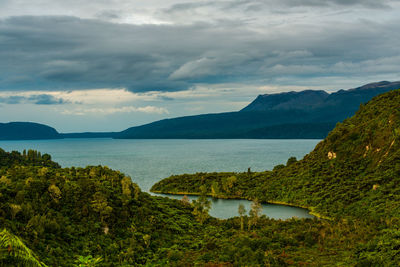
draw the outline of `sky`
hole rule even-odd
[[[371,82],[400,80],[400,0],[217,0],[211,1],[185,0],[0,0],[0,122],[19,121],[31,121],[50,125],[60,132],[117,131],[161,119],[189,115],[241,110],[258,95],[308,89],[321,89],[329,92],[357,87]]]

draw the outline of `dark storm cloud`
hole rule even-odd
[[[71,17],[17,17],[4,20],[0,23],[0,67],[5,78],[1,85],[3,89],[10,87],[18,87],[18,82],[7,84],[7,78],[22,73],[34,78],[37,82],[35,86],[47,88],[56,87],[84,88],[113,86],[111,87],[127,87],[135,91],[160,90],[164,87],[168,90],[180,90],[189,86],[182,82],[166,81],[170,70],[177,63],[172,60],[178,52],[175,48],[167,48],[168,43],[162,39],[170,39],[164,29],[157,27],[142,27],[114,24],[93,20],[83,20]],[[179,38],[177,31],[173,31],[174,38]],[[153,34],[157,34],[158,40],[153,40]]]
[[[323,0],[325,1],[317,0],[229,0],[227,1],[217,1],[189,2],[176,4],[164,10],[165,13],[176,13],[210,7],[210,8],[223,10],[238,9],[245,14],[247,11],[256,12],[254,11],[263,12],[268,11],[273,13],[276,12],[293,12],[293,10],[286,10],[289,8],[313,7],[330,8],[335,8],[351,7],[372,9],[381,8],[390,8],[392,3],[400,2],[397,0],[382,0],[378,1],[374,0]],[[285,11],[281,9],[285,7]]]
[[[38,17],[23,16],[0,20],[0,90],[54,89],[61,90],[81,89],[86,88],[123,87],[135,92],[158,91],[175,91],[187,89],[198,83],[204,83],[277,81],[283,77],[306,78],[310,77],[364,75],[396,72],[400,67],[399,52],[400,34],[397,29],[399,21],[389,21],[381,24],[369,21],[358,21],[350,23],[309,23],[280,25],[279,27],[253,27],[233,21],[226,21],[207,23],[194,23],[186,26],[170,25],[140,25],[116,24],[93,19],[48,16]],[[290,1],[311,5],[315,1]],[[330,1],[339,4],[343,1]]]
[[[397,2],[399,0],[378,0],[380,1],[372,0],[323,0],[325,1],[317,0],[259,0],[259,2],[271,5],[283,5],[291,7],[296,6],[312,6],[310,7],[317,6],[359,6],[367,8],[389,7],[390,3]],[[245,0],[241,2],[254,2],[249,0]]]
[[[39,95],[21,96],[10,96],[0,97],[0,103],[9,104],[15,104],[28,103],[40,105],[57,105],[69,103],[69,101],[63,100],[65,99],[55,97],[51,95],[45,94],[37,94]]]

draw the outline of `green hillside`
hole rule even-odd
[[[200,193],[221,197],[245,198],[262,201],[284,202],[309,207],[328,219],[293,219],[285,221],[269,219],[259,214],[256,201],[249,215],[238,209],[240,216],[226,220],[220,220],[207,216],[207,202],[200,200],[195,203],[151,196],[143,191],[126,176],[105,166],[91,166],[84,168],[62,168],[47,155],[31,150],[27,152],[6,152],[0,149],[0,266],[24,266],[16,255],[24,252],[26,262],[43,263],[49,266],[321,266],[397,266],[400,261],[400,226],[399,199],[400,163],[399,144],[400,114],[400,91],[394,91],[377,97],[361,108],[356,115],[340,124],[308,155],[300,162],[291,157],[285,166],[276,166],[273,171],[263,172],[197,174],[174,176],[164,180],[154,186],[152,191]]]
[[[140,191],[139,187],[121,173],[105,167],[97,166],[82,168],[60,168],[57,164],[52,162],[49,154],[41,155],[35,151],[29,151],[25,156],[16,152],[8,153],[0,150],[0,228],[5,228],[23,239],[32,250],[36,252],[42,261],[51,266],[71,266],[81,256],[102,257],[104,266],[115,264],[143,264],[156,259],[167,252],[159,248],[184,247],[204,232],[191,213],[191,207],[174,200],[153,197]]]
[[[265,266],[308,265],[312,266],[331,265],[338,262],[344,265],[354,263],[353,252],[373,237],[376,230],[376,225],[352,224],[343,221],[333,222],[314,219],[279,221],[257,215],[237,217],[227,220],[219,220],[209,217],[204,213],[200,218],[198,206],[176,200],[159,197],[153,197],[143,192],[127,177],[106,167],[96,166],[81,168],[60,168],[47,154],[41,155],[35,151],[20,154],[16,152],[8,153],[0,149],[0,266],[82,266]]]
[[[258,173],[250,172],[246,173],[208,174],[201,173],[192,175],[174,176],[163,180],[153,186],[152,191],[157,192],[198,192],[199,185],[205,185],[208,189],[208,193],[224,197],[247,198],[252,199],[257,198],[261,201],[280,201],[303,206],[314,207],[315,211],[332,217],[345,215],[352,216],[393,216],[399,214],[400,150],[400,91],[396,90],[376,97],[367,104],[361,106],[355,116],[337,124],[336,128],[309,154],[299,161],[292,159],[288,160],[287,166],[276,166],[273,171]]]
[[[376,97],[365,105],[361,105],[355,116],[337,124],[336,128],[309,154],[299,161],[291,157],[285,165],[276,166],[274,170],[258,173],[253,172],[241,173],[204,173],[177,175],[163,180],[151,187],[153,192],[178,193],[199,193],[199,187],[204,186],[207,190],[207,194],[215,197],[257,199],[262,202],[283,203],[310,208],[314,213],[330,220],[338,229],[340,223],[352,223],[360,230],[367,225],[373,226],[371,240],[354,251],[351,256],[364,266],[397,266],[400,261],[398,250],[400,245],[400,89]]]
[[[7,152],[0,150],[0,266],[91,266],[260,266],[264,265],[281,266],[306,263],[315,266],[325,265],[335,262],[347,263],[352,261],[349,255],[358,245],[366,242],[373,232],[369,226],[354,229],[354,225],[343,225],[337,228],[336,223],[315,219],[278,221],[257,215],[237,217],[227,220],[219,220],[209,217],[198,204],[193,205],[186,202],[159,197],[153,197],[141,191],[130,179],[121,173],[102,166],[95,166],[83,168],[62,168],[51,160],[49,155],[30,150],[21,154],[17,152]],[[341,237],[349,241],[338,246],[334,241]]]

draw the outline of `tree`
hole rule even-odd
[[[101,262],[103,261],[102,257],[100,257],[94,258],[90,255],[85,257],[83,256],[79,256],[78,260],[75,262],[78,263],[74,266],[81,267],[92,267],[96,266]]]
[[[237,177],[235,176],[229,176],[231,177],[224,178],[222,181],[222,185],[224,190],[228,193],[230,192],[230,189],[232,189],[234,185],[237,181]]]
[[[240,215],[241,231],[245,230],[244,229],[244,216],[246,212],[246,210],[243,204],[239,204],[238,211],[239,215]]]
[[[202,224],[203,224],[205,220],[209,217],[208,213],[211,207],[211,203],[207,198],[207,191],[205,187],[206,186],[201,186],[200,189],[201,190],[201,194],[197,200],[193,200],[193,204],[194,208],[193,213],[198,221]]]
[[[113,210],[112,207],[108,206],[108,203],[106,197],[99,192],[96,192],[93,196],[93,200],[91,201],[91,205],[94,211],[95,211],[99,213],[101,218],[101,222],[104,222],[104,219],[108,218],[111,214]]]
[[[129,203],[132,197],[132,189],[131,191],[132,186],[132,182],[130,178],[125,176],[121,181],[122,193],[123,197],[123,201],[124,205],[130,204]]]
[[[190,200],[187,195],[184,195],[181,200],[181,202],[185,205],[190,205]]]
[[[146,246],[148,248],[150,244],[151,236],[147,234],[145,234],[144,236],[143,234],[143,239]]]
[[[7,184],[5,185],[10,186],[12,183],[11,179],[9,179],[5,176],[1,176],[0,181],[0,183]]]
[[[0,232],[0,260],[1,266],[21,266],[19,265],[30,267],[39,267],[46,266],[44,263],[40,262],[36,256],[23,242],[23,241],[16,236],[12,234],[5,229]]]
[[[290,157],[287,161],[286,166],[290,166],[292,164],[297,162],[297,161],[296,157]]]
[[[62,196],[61,190],[54,184],[53,184],[49,186],[48,190],[50,195],[55,202],[58,203]]]
[[[131,197],[131,188],[132,182],[130,178],[125,176],[121,181],[122,190],[122,194],[126,196],[129,200]]]
[[[16,215],[21,211],[21,206],[17,204],[9,204],[11,211],[12,219],[14,220]]]
[[[256,225],[262,209],[262,207],[258,200],[259,199],[254,199],[251,205],[251,208],[249,214],[250,216],[248,224],[248,229],[250,230],[252,226],[252,225]]]
[[[219,185],[217,181],[213,181],[211,185],[211,192],[213,197],[217,197],[219,193]]]

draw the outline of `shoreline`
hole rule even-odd
[[[287,206],[301,208],[309,210],[309,214],[314,216],[318,218],[319,219],[323,219],[331,221],[334,219],[324,215],[323,215],[315,211],[315,207],[309,207],[281,201],[277,201],[272,200],[264,202],[259,202],[262,204],[273,204]],[[156,190],[150,190],[151,193],[169,195],[184,195],[199,196],[200,194],[201,193],[185,192],[163,192]],[[217,196],[217,197],[211,194],[207,194],[208,197],[211,197],[219,199],[238,199],[252,201],[252,199],[243,197],[235,196]]]

